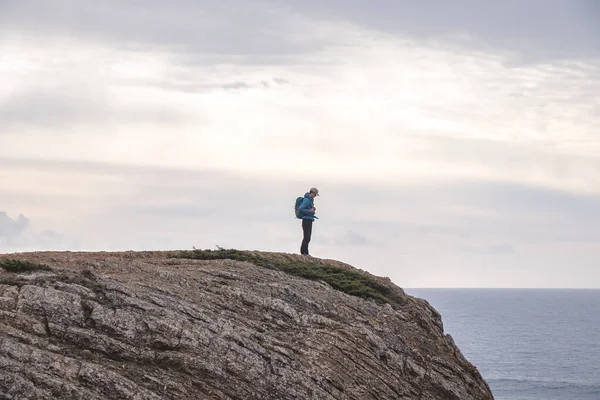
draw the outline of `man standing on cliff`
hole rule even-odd
[[[308,247],[311,239],[313,222],[317,218],[315,215],[316,208],[314,205],[314,198],[319,195],[318,188],[311,188],[310,191],[305,194],[302,203],[299,208],[299,212],[302,219],[303,239],[300,252],[303,255],[309,256],[309,251]]]

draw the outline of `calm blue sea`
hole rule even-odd
[[[408,294],[428,300],[442,315],[445,331],[451,334],[467,359],[476,365],[490,386],[496,400],[600,400],[600,290],[524,289],[405,289]]]

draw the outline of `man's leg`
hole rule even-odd
[[[302,223],[303,231],[303,239],[301,249],[301,254],[306,255],[310,254],[309,253],[309,249],[308,248],[312,233],[312,227],[313,221],[308,219],[303,219]]]
[[[303,256],[304,255],[308,252],[307,245],[307,240],[306,242],[307,234],[307,230],[306,219],[302,219],[303,239],[301,245],[300,252]]]

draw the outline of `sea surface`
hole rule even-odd
[[[405,289],[408,294],[425,299],[441,313],[445,332],[451,334],[466,358],[476,366],[490,386],[496,400],[600,400],[600,290],[540,289]]]

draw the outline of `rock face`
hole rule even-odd
[[[464,358],[450,336],[444,334],[440,316],[426,301],[409,296],[385,278],[376,278],[394,289],[397,300],[394,304],[379,304],[343,293],[322,282],[308,280],[243,262],[227,260],[208,261],[171,259],[164,252],[90,253],[61,252],[0,255],[0,260],[8,258],[46,263],[53,271],[18,273],[0,271],[0,399],[371,399],[375,400],[392,399],[493,399],[489,388],[475,367]],[[315,259],[315,263],[351,268],[340,263]]]

